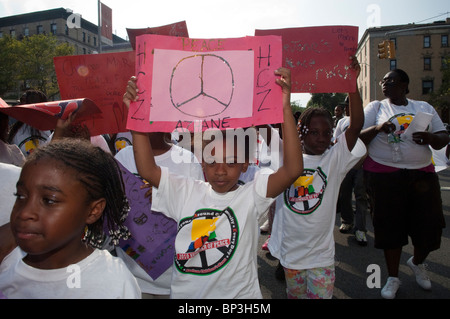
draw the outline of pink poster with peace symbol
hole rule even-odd
[[[172,132],[176,130],[202,131],[212,128],[223,129],[245,127],[256,125],[279,123],[283,121],[281,88],[276,84],[275,70],[279,68],[282,61],[281,36],[248,37],[232,39],[195,39],[154,35],[138,36],[136,42],[136,75],[138,79],[139,97],[137,101],[132,103],[128,115],[127,129],[145,132]]]

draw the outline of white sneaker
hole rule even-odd
[[[381,296],[385,299],[394,299],[396,295],[396,293],[399,288],[401,284],[400,280],[396,277],[388,277],[387,281],[385,285],[381,291]]]
[[[260,231],[263,233],[267,233],[269,230],[269,222],[267,219],[264,224],[260,226]]]
[[[421,287],[426,290],[430,290],[431,288],[431,283],[426,271],[426,265],[424,264],[415,265],[413,262],[413,258],[412,256],[409,260],[408,258],[407,264],[411,269],[414,273],[416,277],[416,281],[419,285]]]

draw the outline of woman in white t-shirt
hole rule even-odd
[[[440,247],[442,229],[445,225],[442,208],[439,180],[432,163],[430,146],[434,149],[441,149],[449,143],[449,137],[441,120],[433,107],[426,102],[407,99],[409,76],[402,70],[397,69],[387,73],[380,83],[383,92],[387,99],[372,102],[365,107],[365,124],[360,138],[368,145],[368,156],[364,163],[366,185],[373,212],[373,220],[376,248],[383,249],[389,277],[381,293],[384,298],[393,299],[400,285],[398,274],[400,258],[403,246],[408,244],[408,236],[411,237],[415,255],[406,262],[416,275],[416,280],[421,287],[428,290],[432,287],[422,264],[430,252]],[[422,124],[414,118],[429,119]]]

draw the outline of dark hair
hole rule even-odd
[[[409,77],[407,73],[401,69],[394,69],[390,72],[392,72],[396,73],[399,77],[401,82],[407,84],[406,93],[407,95],[409,92],[409,88],[408,88],[410,81]]]
[[[309,107],[303,112],[302,113],[299,119],[298,123],[298,130],[300,134],[301,135],[305,136],[306,134],[312,118],[317,116],[321,116],[327,119],[332,127],[333,127],[333,119],[331,113],[326,109],[322,107]]]
[[[126,197],[125,188],[119,166],[111,154],[104,152],[101,148],[94,146],[89,142],[84,140],[71,138],[64,138],[52,142],[42,147],[38,148],[28,157],[25,165],[30,162],[51,159],[59,161],[69,168],[76,171],[75,176],[86,188],[90,200],[96,200],[102,198],[106,198],[106,205],[103,214],[95,223],[88,225],[84,240],[93,247],[101,248],[106,238],[104,231],[104,226],[108,230],[113,244],[117,245],[120,238],[127,239],[130,235],[127,228],[123,224],[126,218],[129,208],[128,201]]]
[[[33,104],[38,103],[47,102],[47,97],[42,91],[36,90],[26,90],[22,95],[20,99],[20,103],[23,104]]]
[[[208,132],[213,132],[212,136],[209,136],[210,139],[204,137],[205,132],[202,133],[202,162],[206,160],[203,157],[205,154],[205,149],[207,146],[215,141],[216,137],[221,136],[223,145],[222,143],[221,147],[227,143],[232,143],[236,148],[237,153],[236,155],[239,163],[250,162],[255,159],[252,157],[255,153],[257,145],[257,131],[255,127],[246,127],[248,128],[243,128],[228,130],[211,130]],[[219,163],[222,159],[222,158],[219,159]],[[212,159],[208,159],[208,161]]]

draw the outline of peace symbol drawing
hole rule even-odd
[[[187,120],[194,121],[215,118],[246,118],[252,116],[254,80],[254,59],[253,52],[247,51],[201,52],[155,49],[153,57],[153,71],[152,80],[150,121],[170,121]]]
[[[185,114],[201,118],[209,117],[218,115],[225,111],[232,101],[235,87],[233,70],[230,65],[224,58],[214,54],[199,54],[183,58],[174,68],[171,76],[169,89],[172,105],[179,111]],[[179,90],[189,82],[190,90]],[[198,70],[192,74],[190,70]],[[204,108],[198,106],[204,104]]]

